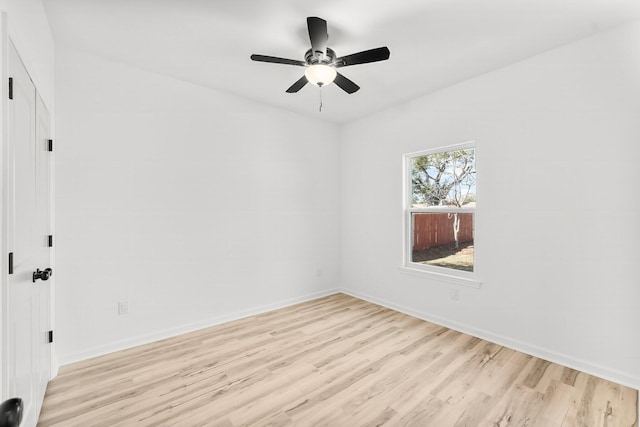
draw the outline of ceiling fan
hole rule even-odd
[[[296,93],[309,82],[321,87],[333,82],[350,95],[359,90],[359,86],[336,70],[338,68],[354,65],[387,60],[391,54],[387,47],[376,48],[337,58],[334,51],[327,47],[328,36],[327,29],[327,22],[323,19],[316,17],[307,17],[307,24],[311,47],[305,54],[304,61],[254,54],[250,57],[254,61],[274,63],[306,67],[304,75],[286,90],[287,93]]]

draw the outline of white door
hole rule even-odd
[[[6,373],[8,397],[21,397],[24,402],[24,414],[22,426],[27,427],[35,426],[50,375],[50,352],[48,340],[49,322],[49,281],[33,280],[33,273],[38,269],[44,270],[51,264],[48,244],[49,225],[49,157],[47,140],[48,132],[48,115],[24,66],[13,45],[9,42],[9,75],[12,79],[12,98],[8,102],[8,135],[10,150],[13,154],[12,219],[9,232],[13,231],[10,250],[13,254],[13,273],[9,275],[7,294],[8,322],[6,349]]]

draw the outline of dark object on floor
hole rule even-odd
[[[5,401],[0,405],[0,427],[19,427],[22,420],[23,412],[23,403],[22,399],[18,398],[13,398]]]

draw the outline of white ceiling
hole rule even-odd
[[[399,0],[393,1],[341,0],[44,0],[51,27],[57,43],[154,72],[337,123],[345,123],[375,112],[620,24],[640,18],[640,0]],[[392,54],[388,61],[342,68],[340,72],[361,86],[361,90],[349,96],[333,84],[323,89],[324,109],[318,113],[319,89],[309,84],[296,94],[288,94],[284,91],[304,73],[302,67],[254,62],[248,58],[255,53],[302,60],[309,45],[306,23],[306,16],[318,16],[328,21],[329,45],[340,56],[380,46],[388,46]]]

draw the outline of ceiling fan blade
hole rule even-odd
[[[303,61],[295,60],[263,55],[254,54],[250,56],[253,61],[273,63],[292,65],[300,66],[304,66],[307,64]]]
[[[326,51],[328,38],[327,27],[327,22],[321,18],[315,17],[307,17],[307,23],[308,29],[312,50],[314,53],[319,52],[323,55],[326,55]]]
[[[337,73],[334,83],[339,87],[349,94],[351,94],[359,90],[361,88],[352,81],[341,74]]]
[[[356,53],[335,59],[334,63],[336,67],[341,67],[374,62],[381,61],[389,59],[390,55],[390,50],[386,47],[381,47]]]
[[[308,82],[307,78],[303,75],[303,76],[285,91],[288,93],[295,93],[297,92],[308,83]]]

